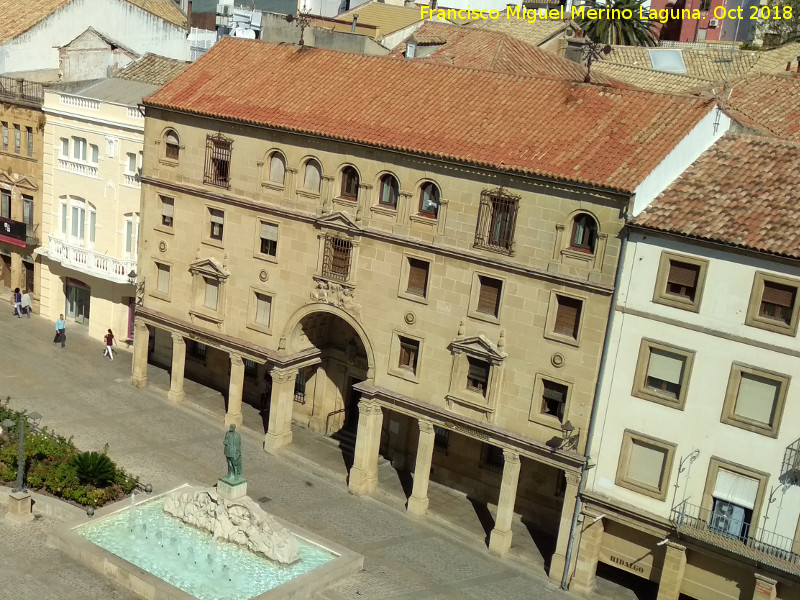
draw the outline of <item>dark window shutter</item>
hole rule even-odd
[[[690,288],[695,288],[697,284],[699,273],[699,266],[671,260],[670,265],[668,279],[669,283]]]
[[[558,306],[554,328],[554,332],[558,334],[568,336],[577,339],[583,301],[574,298],[563,296],[557,296],[557,302]]]
[[[766,281],[764,284],[764,289],[762,297],[762,301],[782,307],[789,308],[793,307],[797,290],[793,287]]]
[[[499,312],[499,306],[502,287],[502,281],[483,276],[479,276],[479,283],[480,287],[478,300],[477,311],[483,313],[497,316]]]
[[[426,293],[429,270],[429,263],[422,260],[412,258],[408,258],[409,267],[407,291],[408,293],[424,297]]]

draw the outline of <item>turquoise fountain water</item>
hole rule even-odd
[[[131,509],[117,515],[82,528],[78,531],[84,538],[191,595],[201,600],[249,600],[311,571],[334,559],[335,555],[298,537],[301,560],[290,566],[278,565],[233,544],[219,543],[208,534],[186,525],[162,511],[165,500],[156,500],[138,506],[132,498]]]

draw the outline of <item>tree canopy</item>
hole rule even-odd
[[[640,18],[640,8],[646,0],[606,0],[605,4],[598,4],[597,8],[604,9],[599,19],[583,19],[579,24],[587,37],[593,41],[604,44],[643,46],[657,46],[657,35],[654,29],[655,23],[646,19]],[[630,15],[630,18],[623,18],[623,14]],[[800,0],[792,0],[799,3]]]

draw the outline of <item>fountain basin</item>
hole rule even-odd
[[[166,494],[136,505],[135,509],[112,507],[108,514],[68,525],[48,537],[49,543],[85,565],[108,576],[124,587],[149,600],[187,600],[191,598],[202,600],[248,600],[309,599],[335,582],[359,572],[363,566],[363,557],[288,522],[272,516],[298,538],[301,560],[293,565],[281,566],[235,545],[214,540],[211,535],[191,527],[164,513],[163,506]],[[193,488],[183,487],[179,491],[187,491]]]

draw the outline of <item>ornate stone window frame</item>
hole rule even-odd
[[[624,429],[615,483],[616,485],[659,500],[664,501],[666,498],[671,478],[674,459],[677,444],[649,436],[629,429]],[[633,446],[637,444],[646,445],[664,451],[664,464],[658,487],[654,487],[632,479],[628,474],[630,462],[633,451]]]
[[[641,341],[631,395],[636,397],[680,410],[684,409],[692,371],[695,351],[667,344],[644,337]],[[681,388],[677,398],[673,398],[656,390],[647,387],[647,379],[651,353],[653,349],[680,356],[684,359],[684,364],[681,381]]]
[[[219,325],[224,321],[227,295],[227,288],[225,284],[230,274],[211,257],[197,260],[189,265],[189,271],[192,277],[192,301],[189,313],[193,320],[197,318]],[[206,279],[211,279],[217,281],[219,286],[216,311],[205,307],[203,302]]]
[[[475,336],[455,338],[449,345],[452,357],[449,391],[445,398],[449,409],[456,405],[462,406],[481,413],[488,422],[492,422],[495,416],[502,385],[504,365],[507,354],[500,348],[488,340],[483,334]],[[469,357],[489,364],[489,372],[485,396],[467,388],[467,377],[469,369]]]
[[[564,410],[564,423],[568,420],[570,414],[574,383],[561,378],[542,373],[537,373],[535,377],[528,420],[543,425],[560,433],[561,432],[562,422],[557,417],[544,412],[542,404],[544,389],[544,381],[549,381],[567,387],[567,393]]]
[[[398,291],[398,297],[417,303],[428,305],[431,286],[431,278],[433,269],[434,261],[432,256],[413,251],[407,251],[403,253]],[[408,291],[409,278],[411,269],[410,260],[415,260],[428,263],[428,271],[424,295],[414,294]]]
[[[668,251],[664,251],[660,254],[656,283],[652,302],[693,312],[699,312],[709,264],[709,260]],[[672,262],[684,263],[698,268],[695,297],[693,301],[667,292],[668,279]]]
[[[277,293],[271,289],[251,286],[249,289],[249,298],[247,310],[247,316],[246,327],[264,334],[271,335],[274,321],[274,315]],[[257,295],[265,296],[270,298],[270,310],[269,325],[264,325],[256,322],[257,300]]]
[[[393,376],[415,383],[419,383],[423,366],[424,338],[420,335],[403,330],[395,329],[392,334],[392,341],[389,356],[388,373]],[[406,338],[418,343],[416,366],[414,371],[399,366],[401,338]]]

